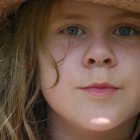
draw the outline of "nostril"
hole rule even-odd
[[[111,63],[111,59],[105,59],[104,62],[106,64],[110,64]]]
[[[91,64],[95,63],[95,60],[90,58],[89,60],[89,64]]]

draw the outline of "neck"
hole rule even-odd
[[[65,120],[64,119],[53,112],[49,114],[48,122],[49,128],[50,140],[94,140],[104,140],[102,139],[111,140],[130,140],[132,135],[133,130],[136,120],[137,117],[135,117],[126,122],[119,126],[110,130],[102,131],[87,130],[73,124],[69,121]]]

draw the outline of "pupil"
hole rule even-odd
[[[71,35],[77,35],[78,31],[78,28],[74,27],[68,27],[68,33]]]
[[[120,31],[120,35],[126,36],[130,34],[130,28],[128,27],[121,27],[119,33]]]

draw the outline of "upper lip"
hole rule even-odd
[[[94,83],[84,87],[82,87],[82,89],[93,88],[103,89],[104,88],[110,88],[119,89],[120,87],[114,85],[109,83],[103,82],[105,83]]]

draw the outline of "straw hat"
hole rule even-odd
[[[15,10],[23,1],[26,1],[24,0],[0,0],[0,17],[4,17],[10,13],[10,12]]]
[[[99,4],[111,6],[117,7],[123,9],[134,12],[139,13],[140,13],[140,0],[79,0],[77,1],[89,2],[93,3],[93,2],[97,4]]]
[[[78,0],[76,1],[90,2],[98,4],[107,5],[113,6],[127,10],[135,12],[140,13],[140,0]],[[8,15],[10,12],[18,8],[20,4],[24,2],[25,1],[27,0],[0,0],[0,17]]]
[[[140,0],[75,0],[78,1],[88,2],[92,3],[104,5],[108,5],[116,7],[130,11],[138,13],[140,13]],[[17,9],[20,5],[22,3],[28,0],[0,0],[0,15],[1,21],[3,17],[5,17],[11,12]]]

